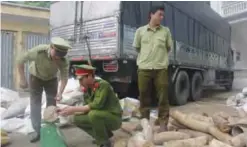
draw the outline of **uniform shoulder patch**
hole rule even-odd
[[[138,32],[139,30],[140,35],[142,35],[147,31],[147,27],[145,26],[143,26],[137,29]]]
[[[166,32],[171,30],[167,27],[166,26],[162,26],[162,29],[166,31]]]
[[[113,91],[113,88],[110,83],[106,81],[101,79],[101,80],[98,81],[100,85],[102,85],[109,86]]]
[[[49,48],[49,45],[47,44],[42,44],[35,47],[36,48],[38,53],[42,53],[46,52]]]

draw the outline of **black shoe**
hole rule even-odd
[[[113,135],[112,131],[108,131],[108,136],[109,138],[113,137],[114,133]],[[93,144],[97,144],[96,140],[93,140],[92,142]]]
[[[109,138],[113,137],[114,133],[113,135],[112,131],[108,131],[108,136]]]
[[[30,133],[28,136],[30,137],[30,142],[33,143],[34,143],[40,140],[40,134],[36,132],[32,132],[34,133]]]
[[[111,143],[112,142],[108,141],[107,142],[99,146],[102,147],[112,147]]]
[[[96,144],[96,140],[92,140],[92,144]]]

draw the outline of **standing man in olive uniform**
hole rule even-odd
[[[66,109],[59,110],[59,114],[67,116],[67,115],[71,115],[75,114],[73,120],[74,124],[85,131],[95,139],[97,144],[101,147],[111,147],[111,143],[109,139],[113,136],[112,131],[120,128],[122,120],[122,110],[118,99],[110,84],[106,81],[101,79],[96,81],[94,73],[95,68],[91,66],[87,65],[77,65],[76,68],[76,75],[79,80],[80,84],[82,88],[80,89],[84,92],[84,96],[85,106],[71,106],[64,108]]]
[[[71,47],[68,42],[61,38],[57,37],[51,39],[51,44],[45,44],[39,45],[29,50],[17,59],[18,64],[18,68],[20,76],[20,88],[27,88],[28,86],[24,72],[24,63],[30,62],[29,70],[30,74],[30,95],[31,115],[31,119],[33,127],[35,132],[30,134],[30,142],[34,142],[38,141],[40,137],[41,117],[41,105],[43,88],[45,90],[47,101],[47,106],[56,105],[56,100],[60,100],[65,87],[67,83],[69,70],[69,62],[65,56],[67,52]],[[58,70],[60,71],[61,79],[61,86],[58,90],[58,85],[57,74]]]
[[[153,7],[149,14],[149,24],[148,24],[137,29],[134,39],[133,43],[133,47],[135,47],[138,53],[137,61],[138,69],[138,81],[140,105],[140,111],[143,118],[149,119],[151,100],[151,89],[150,85],[155,85],[156,95],[159,100],[158,107],[158,120],[156,121],[156,125],[160,125],[162,131],[167,130],[167,126],[169,115],[168,87],[168,54],[171,49],[172,45],[172,39],[171,34],[169,28],[162,26],[161,23],[164,17],[164,7]]]

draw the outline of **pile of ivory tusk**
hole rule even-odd
[[[168,125],[168,131],[158,133],[159,126],[154,126],[146,119],[142,119],[138,121],[132,122],[123,122],[121,129],[124,132],[129,135],[126,135],[114,140],[114,147],[247,147],[247,130],[245,130],[245,126],[247,128],[247,118],[233,118],[222,112],[216,113],[212,116],[209,116],[205,114],[198,114],[192,113],[186,114],[179,111],[170,111],[170,117]]]

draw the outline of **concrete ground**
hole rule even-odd
[[[223,111],[231,115],[236,115],[236,111],[232,108],[225,105],[226,104],[226,100],[229,96],[234,95],[236,95],[236,93],[240,92],[243,87],[247,87],[247,80],[239,79],[234,82],[234,90],[230,92],[226,92],[222,89],[206,90],[203,93],[203,97],[200,101],[194,102],[190,102],[184,106],[172,107],[171,110],[179,110],[183,112],[194,112],[199,113],[203,112],[209,114],[207,115],[211,115],[214,113],[218,111]],[[67,144],[68,142],[69,147],[96,147],[96,146],[92,144],[92,138],[86,134],[86,133],[79,129],[74,127],[73,127],[63,129],[62,130],[66,138]],[[13,133],[14,134],[10,134],[11,140],[12,143],[7,146],[9,147],[39,147],[39,142],[34,144],[29,143],[27,138],[25,135]]]
[[[92,144],[92,138],[89,136],[84,132],[79,129],[74,127],[69,127],[71,128],[62,129],[62,131],[66,137],[66,141],[69,146],[70,147],[96,147],[96,145]],[[27,137],[27,136],[15,133],[13,133],[10,135],[11,139],[11,144],[8,145],[8,147],[40,147],[39,142],[35,143],[36,144],[30,143]]]

